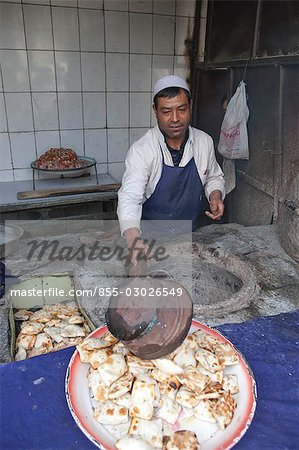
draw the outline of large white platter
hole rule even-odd
[[[237,402],[237,405],[232,422],[224,431],[220,430],[216,425],[190,418],[178,421],[174,428],[175,430],[186,429],[196,432],[199,441],[201,445],[201,450],[224,450],[232,448],[242,437],[248,428],[253,418],[256,405],[256,385],[250,368],[242,355],[236,350],[239,357],[239,364],[225,368],[224,374],[232,373],[238,375],[239,389],[239,393],[234,396]],[[116,440],[93,418],[93,414],[87,378],[89,365],[81,363],[77,349],[71,359],[67,370],[66,379],[66,397],[71,412],[76,422],[85,435],[99,448],[103,450],[117,450],[114,444]],[[232,346],[232,344],[218,332],[193,320],[190,332],[191,333],[199,329],[217,338],[223,342],[227,342]],[[90,334],[90,337],[100,337],[107,329],[107,327],[101,327]]]

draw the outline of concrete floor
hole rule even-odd
[[[193,234],[193,242],[203,246],[214,254],[224,253],[236,258],[236,264],[240,261],[246,265],[258,284],[255,293],[245,306],[233,312],[229,308],[218,311],[214,314],[202,314],[196,298],[192,298],[196,306],[194,319],[211,326],[227,323],[242,322],[260,316],[266,316],[279,314],[297,309],[299,304],[299,265],[285,253],[278,240],[277,230],[274,225],[250,227],[246,227],[236,224],[219,224],[203,227]],[[76,282],[84,289],[91,289],[97,286],[108,287],[118,286],[126,273],[122,262],[114,259],[103,264],[96,261],[71,261],[67,263],[59,261],[28,261],[25,256],[28,252],[28,244],[33,238],[27,235],[20,243],[17,250],[8,260],[8,264],[13,274],[17,276],[23,274],[23,278],[35,275],[49,273],[74,273]],[[95,324],[99,326],[105,323],[105,312],[108,302],[108,297],[95,296],[94,298],[82,298],[81,303]],[[10,361],[9,352],[8,299],[2,298],[0,302],[1,327],[0,332],[0,362]],[[80,243],[80,233],[69,232],[59,237],[63,244],[77,248]],[[181,256],[185,246],[181,244],[179,251]],[[186,247],[186,251],[190,251],[190,247]]]

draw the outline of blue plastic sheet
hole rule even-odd
[[[257,410],[253,421],[246,434],[235,448],[242,450],[256,449],[291,450],[299,448],[298,367],[299,356],[298,347],[299,327],[299,311],[272,317],[262,318],[239,324],[228,324],[217,327],[242,353],[252,368],[257,384],[258,393]],[[79,450],[92,450],[96,448],[85,436],[77,426],[69,411],[65,397],[65,373],[70,358],[74,351],[74,347],[24,361],[0,365],[1,384],[0,435],[0,450],[31,450]]]

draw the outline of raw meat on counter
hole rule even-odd
[[[36,160],[35,164],[36,168],[40,169],[55,170],[62,170],[71,169],[82,168],[86,165],[86,161],[79,159],[75,151],[71,149],[57,148],[52,148],[47,151]]]

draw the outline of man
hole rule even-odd
[[[223,174],[215,158],[213,142],[210,136],[203,132],[190,126],[191,118],[191,94],[187,83],[180,77],[170,75],[158,80],[154,87],[153,96],[153,109],[157,119],[157,126],[151,129],[140,139],[131,146],[126,158],[126,170],[123,177],[122,186],[118,193],[118,207],[117,211],[120,224],[121,233],[125,236],[129,249],[141,235],[140,220],[192,220],[192,229],[196,230],[202,205],[202,197],[204,192],[209,202],[211,211],[206,211],[207,216],[214,220],[218,220],[223,216],[224,183]],[[136,256],[139,251],[146,248],[145,244],[140,240],[138,251],[132,253],[132,262],[136,265]]]

